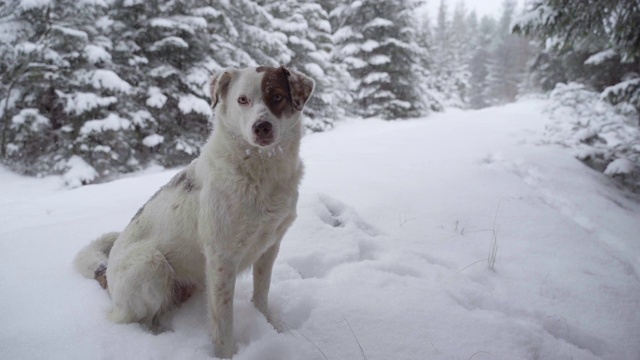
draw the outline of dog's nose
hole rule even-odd
[[[272,131],[273,126],[270,122],[266,121],[262,121],[257,123],[253,125],[253,131],[256,136],[260,138],[265,138],[270,136]]]

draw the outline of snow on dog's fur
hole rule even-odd
[[[206,292],[215,353],[219,357],[231,357],[235,351],[235,343],[232,336],[234,287],[237,274],[252,266],[254,288],[252,300],[257,309],[271,322],[267,304],[272,269],[282,238],[295,218],[299,183],[304,169],[299,157],[302,109],[313,91],[314,81],[304,75],[286,68],[259,67],[240,69],[226,69],[211,79],[212,106],[215,110],[215,129],[202,150],[202,154],[156,193],[137,213],[123,231],[105,234],[80,251],[75,260],[76,267],[84,276],[97,279],[110,293],[114,305],[108,316],[117,323],[142,322],[156,330],[160,315],[189,298],[194,291],[201,289]]]

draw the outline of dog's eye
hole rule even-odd
[[[280,102],[283,98],[284,97],[278,94],[277,94],[273,96],[273,101],[276,102]]]
[[[243,95],[238,98],[238,103],[243,105],[248,104],[249,101],[247,97]]]

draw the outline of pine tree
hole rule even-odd
[[[411,9],[406,1],[393,1],[373,0],[365,2],[353,2],[347,5],[338,6],[332,13],[341,25],[334,34],[339,59],[347,64],[348,70],[355,80],[354,89],[355,113],[364,117],[379,116],[385,119],[395,119],[419,116],[424,110],[422,99],[417,90],[418,86],[413,72],[415,64],[418,65],[414,30]]]
[[[568,102],[573,109],[577,119],[570,128],[580,130],[580,146],[589,148],[588,152],[580,157],[585,163],[613,177],[620,179],[622,183],[640,190],[640,151],[637,146],[640,136],[640,33],[637,29],[640,22],[640,3],[635,0],[608,0],[599,2],[597,6],[590,2],[571,2],[556,0],[535,0],[530,2],[524,14],[514,25],[513,30],[517,33],[535,36],[545,47],[535,63],[537,78],[546,89],[556,86],[551,94],[552,102]],[[600,98],[618,106],[606,111],[608,104],[599,103],[597,94],[593,90],[600,92]],[[581,84],[556,84],[560,81],[577,82]],[[566,114],[558,121],[571,121]],[[560,135],[569,138],[577,136],[565,133]]]
[[[419,78],[418,85],[422,95],[426,111],[442,111],[444,107],[443,104],[445,100],[437,86],[437,80],[434,72],[433,37],[428,14],[427,13],[418,25],[416,32],[416,41],[419,50],[418,57],[419,61],[415,68],[415,75]]]
[[[525,13],[515,24],[513,30],[517,33],[536,36],[542,41],[551,40],[537,61],[537,72],[547,88],[556,79],[561,78],[560,72],[567,72],[566,80],[583,82],[602,92],[603,96],[615,104],[625,102],[640,110],[640,34],[637,30],[640,19],[640,3],[635,0],[610,0],[602,1],[596,6],[588,2],[568,2],[557,0],[536,0],[530,2]]]
[[[287,35],[278,29],[276,24],[278,21],[261,1],[247,0],[230,0],[219,3],[224,16],[224,21],[229,23],[231,31],[226,34],[226,40],[249,56],[239,61],[245,66],[267,65],[272,66],[277,66],[290,63],[294,53],[287,45],[288,39]]]
[[[475,35],[471,40],[472,45],[471,47],[469,63],[469,70],[471,74],[470,79],[470,88],[469,105],[471,108],[478,109],[486,107],[490,105],[487,97],[486,90],[488,86],[489,67],[491,59],[491,46],[494,36],[496,27],[496,23],[494,19],[485,15],[479,22],[477,31],[474,31]]]
[[[515,14],[516,0],[505,0],[503,3],[503,11],[498,24],[494,43],[492,47],[491,59],[489,67],[489,73],[487,77],[487,96],[490,104],[495,105],[501,105],[515,101],[518,94],[519,85],[523,80],[523,69],[519,68],[520,61],[518,56],[522,56],[517,52],[518,38],[511,34],[511,23]]]
[[[211,7],[205,7],[203,1],[190,0],[163,2],[152,2],[125,0],[116,0],[110,15],[110,33],[114,42],[113,57],[124,79],[135,85],[135,91],[120,104],[128,110],[128,117],[135,127],[137,139],[141,144],[135,158],[142,163],[154,161],[166,166],[174,166],[188,162],[199,154],[199,148],[208,135],[210,114],[207,80],[219,65],[211,56],[212,51],[208,34],[209,22],[218,18],[219,11]]]
[[[462,108],[466,107],[467,98],[467,94],[469,87],[469,80],[470,74],[467,67],[466,54],[466,47],[467,33],[464,19],[466,11],[463,2],[460,2],[456,8],[454,19],[450,19],[446,0],[441,0],[438,12],[436,25],[434,33],[433,56],[434,60],[433,67],[435,86],[442,95],[442,102],[445,107],[457,107]]]
[[[454,9],[451,25],[450,44],[452,58],[454,85],[460,98],[461,103],[460,107],[466,107],[468,103],[469,90],[470,86],[469,82],[470,74],[468,66],[470,55],[470,45],[469,24],[467,21],[467,12],[464,0],[460,0],[456,5]]]
[[[69,171],[70,167],[79,166],[87,169],[81,181],[91,182],[98,175],[96,171],[106,174],[112,167],[125,171],[130,169],[128,162],[131,151],[128,134],[129,123],[117,110],[110,107],[118,101],[115,95],[131,91],[131,86],[109,69],[111,60],[108,50],[111,44],[95,24],[108,6],[103,2],[44,1],[40,2],[14,1],[5,3],[1,12],[12,11],[11,19],[4,19],[10,26],[17,24],[23,30],[11,39],[15,52],[2,52],[13,60],[3,73],[3,85],[7,91],[3,93],[2,132],[2,144],[3,162],[18,171],[34,175]],[[105,130],[106,134],[97,142],[84,141],[97,129]]]

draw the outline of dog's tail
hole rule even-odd
[[[109,254],[113,245],[120,233],[118,232],[110,232],[101,236],[83,248],[75,257],[74,264],[77,270],[84,276],[91,279],[97,279],[103,288],[107,288],[106,277],[106,271]]]

